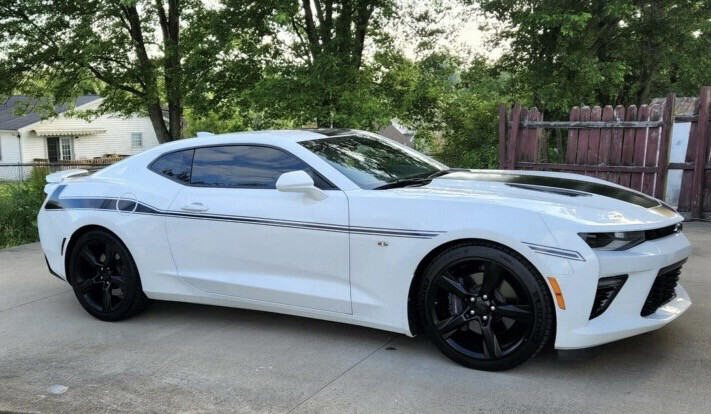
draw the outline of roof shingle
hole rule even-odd
[[[33,124],[42,120],[42,113],[34,111],[17,116],[15,111],[22,105],[34,106],[41,102],[39,99],[26,96],[12,96],[4,101],[0,101],[0,130],[17,130],[23,127]],[[75,106],[80,106],[101,98],[95,95],[85,95],[77,98],[75,102]],[[55,110],[58,114],[67,111],[70,107],[66,103],[56,107]]]

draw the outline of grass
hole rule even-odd
[[[8,182],[0,182],[0,197],[8,196],[10,191],[10,186],[14,183]]]
[[[34,168],[29,180],[22,182],[6,182],[0,183],[0,248],[4,248],[39,241],[36,219],[37,214],[43,202],[44,196],[43,190],[47,173],[46,169]]]

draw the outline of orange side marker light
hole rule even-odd
[[[548,279],[552,288],[553,289],[558,306],[561,310],[565,310],[566,309],[563,295],[559,285],[557,281],[554,277],[548,277]]]

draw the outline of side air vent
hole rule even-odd
[[[610,305],[628,278],[628,275],[621,275],[617,276],[607,277],[599,279],[594,301],[590,316],[591,320],[601,315]]]
[[[657,309],[670,301],[676,296],[675,289],[680,276],[681,268],[685,260],[661,269],[658,274],[654,282],[647,298],[641,311],[641,316],[645,317],[650,315],[657,311]]]

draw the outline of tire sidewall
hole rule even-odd
[[[427,334],[438,348],[448,357],[458,363],[471,368],[486,370],[499,370],[511,368],[524,362],[537,353],[548,339],[548,335],[553,321],[552,309],[550,305],[550,293],[541,288],[546,283],[530,264],[525,263],[505,250],[492,246],[471,244],[467,245],[456,246],[447,250],[434,259],[425,270],[418,296],[418,307],[422,325]],[[531,301],[533,313],[533,325],[528,336],[523,344],[511,354],[499,359],[490,361],[473,358],[458,352],[439,336],[427,311],[428,307],[426,301],[434,281],[447,266],[457,261],[472,258],[481,258],[495,261],[502,266],[518,280],[527,292]]]

